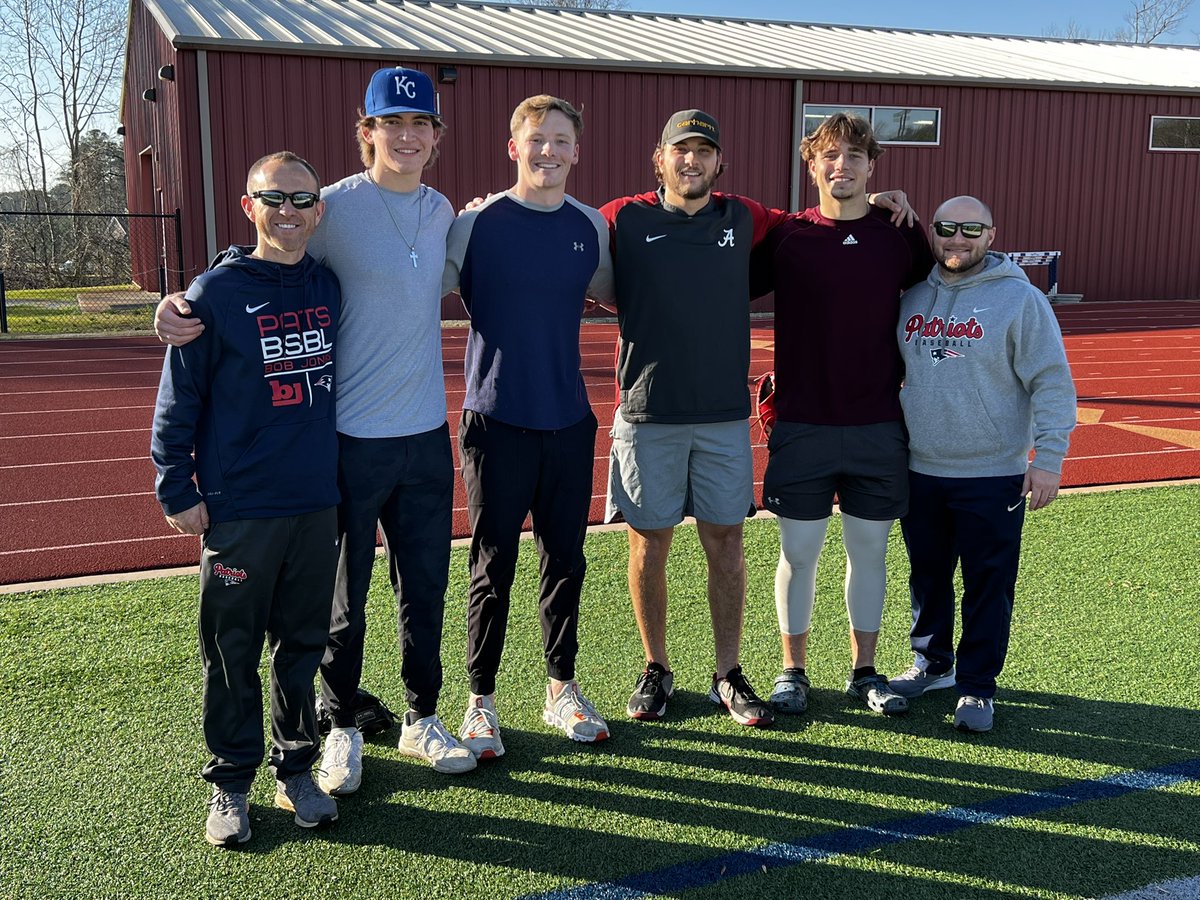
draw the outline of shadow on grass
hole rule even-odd
[[[341,802],[342,819],[330,839],[339,844],[372,846],[549,876],[565,883],[635,879],[654,892],[671,892],[664,869],[780,842],[798,844],[857,826],[882,830],[915,814],[1044,792],[1087,776],[1074,774],[1148,769],[1200,757],[1200,712],[1019,691],[1002,691],[997,700],[997,728],[987,735],[961,735],[948,725],[955,698],[952,690],[918,699],[909,716],[884,720],[834,691],[815,692],[812,717],[784,718],[774,730],[730,729],[702,695],[680,694],[665,723],[612,722],[612,739],[597,745],[572,744],[556,734],[506,727],[507,755],[461,777],[441,775],[415,760],[382,757],[368,747],[363,789]],[[976,824],[923,840],[902,840],[832,865],[791,867],[772,878],[771,892],[805,889],[815,896],[904,896],[988,897],[1007,895],[982,884],[1018,885],[1022,891],[1065,891],[1094,896],[1200,871],[1194,824],[1200,804],[1194,796],[1158,791],[1152,800],[1138,793],[1086,802],[1003,822]],[[828,725],[908,734],[927,751],[925,755],[828,746],[805,740],[807,728]],[[260,853],[304,837],[283,818],[256,828],[255,849]],[[931,873],[928,886],[909,873],[893,894],[896,872],[855,870],[866,861]],[[736,896],[747,884],[719,880],[689,896]],[[1042,772],[1025,771],[1018,762],[1029,755],[1062,761]],[[979,888],[937,883],[934,873],[952,873]],[[979,762],[978,748],[989,748],[988,763]],[[945,743],[929,756],[930,741]],[[391,745],[385,734],[372,743]]]

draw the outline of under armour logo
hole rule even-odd
[[[734,235],[734,230],[732,229],[725,229],[723,239],[716,245],[720,247],[731,247],[735,246]]]
[[[842,243],[843,245],[848,246],[857,245],[857,241],[853,235],[849,235]]]
[[[585,247],[584,243],[580,242],[574,242],[573,245],[575,251],[580,252],[584,251]]]
[[[410,99],[414,99],[416,95],[414,84],[405,76],[398,75],[394,77],[396,94],[402,93]]]

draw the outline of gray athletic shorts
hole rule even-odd
[[[901,421],[857,426],[835,426],[777,422],[768,442],[769,458],[763,485],[763,506],[775,514],[796,520],[817,520],[831,516],[835,493],[842,512],[862,519],[880,521],[896,519],[908,512],[907,434]]]
[[[628,423],[618,411],[613,424],[605,521],[612,522],[622,518],[634,528],[645,530],[674,527],[687,515],[715,525],[736,525],[755,512],[753,501],[753,466],[748,423],[745,419],[729,422],[694,424]]]

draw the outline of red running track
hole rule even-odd
[[[148,458],[149,430],[164,347],[151,337],[5,341],[0,342],[0,584],[196,564],[199,555],[197,538],[174,534],[166,524],[152,494],[154,470]],[[1200,477],[1200,301],[1059,305],[1055,310],[1063,327],[1079,397],[1080,418],[1064,473],[1065,486],[1098,485]],[[581,339],[585,380],[601,426],[597,445],[592,520],[601,520],[614,392],[612,367],[615,325],[586,324]],[[457,420],[463,395],[462,361],[466,337],[465,328],[444,331],[444,356],[451,421]],[[772,366],[774,335],[769,321],[753,329],[751,379]],[[467,533],[462,482],[456,485],[454,522],[457,536]],[[759,484],[766,462],[765,446],[755,445],[755,474]]]

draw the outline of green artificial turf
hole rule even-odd
[[[811,711],[768,730],[746,729],[714,711],[706,696],[713,661],[702,556],[692,528],[679,529],[671,560],[669,638],[677,692],[663,723],[632,723],[622,711],[643,660],[625,583],[626,541],[622,532],[590,535],[578,678],[612,728],[612,739],[594,746],[571,743],[540,720],[544,678],[534,598],[538,579],[532,546],[525,542],[497,698],[508,755],[463,777],[445,776],[395,751],[396,732],[368,739],[363,788],[340,803],[341,821],[331,831],[305,832],[271,804],[274,784],[263,769],[252,793],[253,840],[240,852],[216,850],[202,840],[205,805],[194,577],[0,597],[0,897],[225,897],[509,897],[615,879],[856,826],[886,828],[889,821],[1200,757],[1198,549],[1200,544],[1200,485],[1066,496],[1028,517],[1012,647],[997,699],[995,731],[967,737],[950,728],[955,693],[943,690],[915,701],[907,717],[885,720],[841,693],[848,667],[840,526],[834,518],[821,568],[808,668],[813,684]],[[758,870],[683,893],[687,898],[779,897],[1092,898],[1200,873],[1200,786],[1187,783],[1139,792],[766,872]],[[778,535],[773,521],[753,520],[746,527],[750,585],[742,661],[753,683],[765,696],[780,664],[772,589]],[[364,685],[402,709],[393,602],[381,562],[371,594]],[[447,607],[441,715],[456,731],[465,704],[465,553],[455,551]],[[889,550],[888,601],[880,644],[880,669],[891,674],[908,666],[905,559],[897,528]]]

